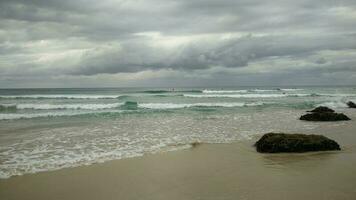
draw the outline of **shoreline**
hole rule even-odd
[[[240,141],[229,144],[202,144],[190,149],[152,154],[131,158],[110,161],[91,165],[23,175],[0,180],[0,198],[5,200],[22,199],[127,199],[351,199],[356,197],[356,191],[353,187],[356,183],[356,138],[354,134],[356,127],[355,121],[341,123],[326,123],[317,130],[313,129],[303,132],[307,134],[315,133],[324,135],[336,140],[342,147],[342,151],[332,152],[320,152],[283,154],[265,154],[257,153],[253,145],[257,136],[251,140]],[[350,115],[355,120],[353,112],[344,112]]]

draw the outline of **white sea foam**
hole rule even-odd
[[[332,108],[346,108],[348,107],[346,103],[342,101],[329,101],[331,102],[326,102],[316,105],[316,107],[319,106],[324,106]]]
[[[301,91],[305,89],[295,88],[281,88],[283,89],[279,89],[277,90],[286,91]]]
[[[252,89],[248,91],[257,92],[274,92],[279,90],[276,89]]]
[[[206,89],[202,91],[202,93],[211,94],[227,94],[240,93],[257,92],[271,92],[284,91],[288,92],[295,91],[300,91],[304,89],[291,89],[285,88],[287,89],[258,89],[240,90],[208,90]]]
[[[321,96],[336,97],[356,97],[356,94],[352,94],[338,93],[329,94],[325,93],[318,94]]]
[[[121,96],[117,95],[80,95],[58,94],[56,95],[1,95],[0,98],[11,99],[115,99]]]
[[[246,93],[249,91],[245,90],[202,90],[202,93],[213,94],[218,94],[223,93],[221,94],[228,93]]]
[[[198,98],[245,98],[272,98],[291,97],[314,97],[318,96],[333,97],[355,97],[356,95],[356,94],[334,94],[320,93],[322,94],[317,93],[313,93],[309,94],[305,93],[267,93],[269,94],[264,93],[260,93],[258,94],[254,93],[250,93],[248,94],[186,94],[182,95],[185,97]]]
[[[39,118],[48,117],[58,117],[73,116],[89,114],[102,113],[108,113],[106,112],[113,113],[128,112],[130,111],[118,110],[109,110],[93,111],[75,110],[73,111],[48,112],[44,113],[0,113],[0,120],[6,120],[25,119]]]
[[[273,98],[286,97],[290,96],[290,97],[294,96],[298,97],[311,96],[308,94],[210,94],[206,95],[190,94],[184,94],[185,97],[198,98],[220,98],[218,97],[227,98]]]
[[[236,107],[253,106],[257,106],[265,104],[261,102],[248,103],[238,102],[225,102],[227,103],[221,102],[223,103],[202,103],[184,104],[164,103],[143,103],[138,105],[138,107],[142,108],[155,109],[177,109],[181,108],[198,107]]]
[[[28,119],[42,117],[48,117],[67,116],[73,116],[83,114],[87,114],[87,112],[49,112],[47,113],[20,113],[22,114],[14,113],[9,113],[3,114],[5,113],[0,113],[0,120],[5,120],[22,119]]]
[[[54,117],[73,116],[86,114],[101,113],[106,112],[110,113],[115,112],[125,112],[129,110],[113,110],[114,108],[118,108],[126,103],[115,103],[113,104],[65,104],[61,105],[49,104],[24,104],[14,105],[19,109],[23,109],[46,110],[60,110],[60,111],[33,113],[0,113],[0,120],[26,119],[45,117]],[[262,102],[253,102],[249,103],[239,102],[217,102],[215,103],[198,103],[186,104],[164,103],[140,103],[136,106],[139,108],[146,109],[176,109],[196,107],[239,107],[260,106],[266,104]]]
[[[6,107],[13,107],[17,109],[22,109],[45,110],[100,110],[118,108],[126,103],[114,103],[112,104],[16,104],[7,105],[3,104],[1,106]],[[175,109],[179,108],[200,107],[233,107],[254,106],[263,105],[262,102],[251,103],[237,102],[217,102],[215,103],[198,103],[186,104],[182,103],[178,104],[174,103],[139,103],[138,106],[139,108],[158,109]]]
[[[301,91],[305,89],[290,88],[277,88],[275,89],[252,89],[248,91],[259,92],[269,92],[284,91],[288,92],[297,91]]]
[[[125,103],[114,103],[110,104],[20,104],[16,105],[16,108],[19,109],[25,109],[44,110],[50,110],[67,109],[71,109],[78,110],[76,109],[91,110],[98,110],[107,109],[116,108],[124,104]]]

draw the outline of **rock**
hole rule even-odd
[[[300,120],[313,121],[338,121],[349,120],[351,119],[342,113],[335,113],[335,111],[327,107],[324,106],[320,106],[308,112],[312,112],[308,114],[306,114],[300,117]]]
[[[326,112],[320,112],[318,113],[312,113],[306,114],[300,117],[300,120],[313,121],[340,121],[349,120],[351,119],[342,113]]]
[[[327,107],[323,106],[320,106],[310,111],[307,112],[311,112],[316,113],[329,112],[335,112],[335,111]]]
[[[197,147],[203,143],[197,142],[192,142],[191,145],[193,148]]]
[[[350,101],[348,102],[347,103],[348,107],[351,108],[356,108],[356,104],[354,102]]]
[[[299,152],[297,153],[312,151],[321,151],[336,150],[340,150],[339,144],[333,140],[321,135],[314,135],[296,134],[274,133],[267,133],[260,138],[255,144],[257,151],[263,153],[268,153],[291,152]]]

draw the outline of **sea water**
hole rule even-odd
[[[137,156],[151,153],[189,148],[191,143],[197,142],[208,143],[229,143],[240,140],[250,140],[256,135],[272,131],[284,131],[295,132],[315,128],[321,124],[299,121],[298,117],[307,110],[320,105],[328,106],[339,111],[346,109],[346,102],[351,100],[356,101],[356,87],[230,87],[226,88],[94,88],[82,89],[78,88],[64,89],[0,89],[0,178],[8,178],[12,176],[84,165]]]

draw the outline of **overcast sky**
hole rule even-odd
[[[174,0],[13,0],[0,0],[0,87],[112,87],[145,86],[161,87],[263,85],[356,85],[356,0],[350,0]]]

